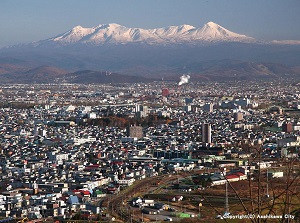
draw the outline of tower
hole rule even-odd
[[[211,143],[211,124],[207,123],[203,123],[202,126],[202,142],[205,143]]]

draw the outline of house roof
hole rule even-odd
[[[229,175],[225,177],[228,179],[232,179],[239,178],[239,176],[235,175]]]
[[[83,195],[90,195],[90,192],[86,190],[82,191]]]
[[[239,178],[243,176],[244,176],[246,175],[240,172],[235,172],[237,173],[233,173],[226,176],[227,179],[230,179]]]
[[[68,201],[72,204],[79,204],[79,200],[77,196],[70,196]]]

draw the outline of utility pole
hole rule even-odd
[[[201,217],[201,211],[202,203],[199,203],[199,220]]]
[[[228,196],[228,183],[226,180],[225,185],[225,213],[229,213],[229,209]]]
[[[258,151],[259,158],[258,173],[258,215],[261,215],[261,196],[260,198],[261,194],[261,160],[262,162],[261,157],[261,146],[259,146]],[[259,219],[258,217],[258,223],[262,222],[261,221],[260,217]]]
[[[268,181],[269,176],[268,171],[268,166],[267,169],[267,176],[266,183],[267,181],[266,190],[266,195],[268,199],[269,195]]]

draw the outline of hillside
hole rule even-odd
[[[84,70],[85,71],[80,71],[72,73],[67,74],[63,76],[63,80],[64,82],[73,83],[86,83],[84,84],[91,83],[99,84],[108,83],[130,83],[149,82],[154,80],[143,77],[141,77],[126,75],[122,75],[105,71],[105,72],[98,71]]]

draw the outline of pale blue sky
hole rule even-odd
[[[234,32],[251,36],[256,38],[269,40],[296,39],[300,40],[300,0],[105,0],[0,0],[0,47],[20,43],[24,43],[49,38],[70,30],[74,26],[79,25],[86,27],[91,27],[99,24],[112,23],[117,23],[128,27],[151,28],[165,27],[166,26],[188,24],[196,27],[200,27],[207,22],[212,21]]]

